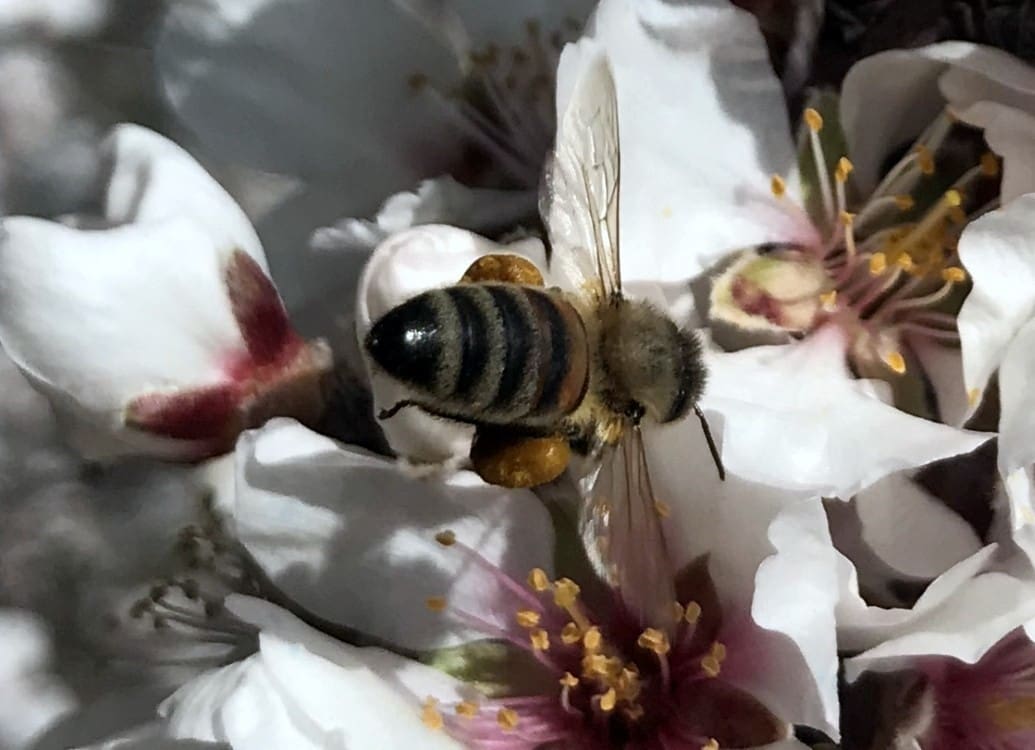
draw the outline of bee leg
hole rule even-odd
[[[474,283],[501,282],[519,284],[527,286],[544,287],[545,283],[541,272],[536,265],[526,258],[515,254],[489,254],[478,259],[468,267],[461,279],[461,283]]]
[[[406,399],[396,403],[390,408],[381,410],[377,416],[378,420],[386,420],[393,417],[404,408],[411,407],[423,408],[421,404],[412,400]]]
[[[571,458],[571,450],[567,440],[561,434],[542,437],[516,434],[504,428],[479,425],[471,448],[470,457],[475,471],[488,483],[510,488],[526,488],[548,483],[564,472]]]

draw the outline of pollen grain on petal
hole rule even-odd
[[[454,545],[456,541],[456,534],[451,530],[445,530],[436,534],[435,537],[436,542],[442,546],[447,547]]]
[[[438,702],[435,698],[428,697],[422,705],[421,720],[425,726],[434,731],[438,731],[442,729],[444,725],[444,720],[442,715],[437,706]]]
[[[517,728],[519,721],[519,714],[514,710],[506,707],[499,709],[497,716],[497,723],[503,730],[508,732],[513,731]]]
[[[457,715],[469,719],[476,717],[479,712],[479,706],[473,701],[466,700],[457,704],[455,708]]]
[[[783,198],[786,194],[787,187],[784,178],[775,174],[771,176],[770,183],[770,189],[772,194],[777,198]]]

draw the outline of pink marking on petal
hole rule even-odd
[[[283,304],[272,282],[255,260],[241,250],[235,250],[226,268],[224,278],[234,316],[242,335],[253,366],[263,366],[281,362],[291,357],[302,346],[303,341],[292,328]]]
[[[222,440],[226,436],[237,406],[238,394],[236,384],[224,383],[167,393],[156,392],[142,395],[132,400],[126,408],[125,417],[126,424],[156,435],[183,440]]]

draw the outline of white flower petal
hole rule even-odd
[[[964,381],[962,359],[958,348],[919,338],[910,342],[911,348],[920,361],[923,372],[934,391],[938,409],[938,420],[945,424],[962,426],[971,413]]]
[[[457,537],[516,580],[523,580],[532,567],[548,568],[552,558],[552,531],[547,511],[532,493],[487,486],[470,472],[459,472],[444,480],[411,478],[393,461],[350,447],[342,447],[287,420],[273,420],[262,430],[245,434],[238,443],[238,494],[235,520],[238,536],[272,581],[296,602],[318,616],[408,648],[429,649],[485,637],[484,633],[457,626],[445,615],[427,610],[425,600],[444,595],[452,606],[492,622],[507,623],[514,613],[502,610],[499,582],[457,549],[441,547],[434,539],[436,532],[452,529]]]
[[[541,241],[531,239],[504,246],[463,230],[445,226],[428,225],[394,235],[379,246],[372,256],[360,280],[356,317],[357,334],[361,342],[375,321],[398,304],[424,291],[457,283],[471,264],[479,257],[493,253],[518,254],[530,259],[541,269],[546,269],[545,254]],[[474,428],[431,416],[415,408],[406,408],[390,419],[380,423],[393,449],[402,455],[415,459],[434,462],[452,458],[465,458],[469,452]],[[375,413],[413,395],[410,391],[393,379],[379,372],[363,351],[373,390]]]
[[[981,101],[957,113],[961,120],[983,130],[986,141],[991,150],[1002,157],[1002,178],[1000,190],[1000,202],[1004,205],[1024,194],[1035,192],[1035,166],[1029,158],[1035,148],[1035,117],[1032,112],[1027,112],[995,102]]]
[[[1001,406],[999,453],[999,465],[1004,475],[1035,462],[1035,396],[1032,392],[1031,376],[1035,367],[1035,320],[1029,320],[1014,336],[1000,364],[999,373],[1000,402]]]
[[[723,611],[724,628],[734,633],[723,674],[758,698],[783,720],[818,727],[829,733],[837,733],[836,646],[833,635],[834,608],[838,600],[838,581],[834,572],[835,554],[819,499],[801,500],[799,494],[749,482],[732,473],[720,482],[696,420],[692,418],[681,423],[645,431],[652,485],[658,497],[672,508],[667,540],[677,568],[705,554]]]
[[[842,86],[841,119],[855,171],[854,178],[863,193],[869,192],[876,184],[884,158],[894,149],[915,137],[949,104],[956,110],[962,110],[979,101],[993,101],[1035,114],[1035,72],[1031,67],[1001,50],[963,42],[947,42],[916,49],[887,51],[863,59],[849,71]]]
[[[232,314],[220,267],[221,249],[192,221],[183,219],[97,231],[81,231],[32,218],[5,219],[0,247],[0,285],[4,290],[0,306],[0,341],[15,363],[59,406],[103,430],[118,431],[121,427],[126,401],[144,391],[213,382],[221,373],[220,357],[244,349],[244,342]],[[150,445],[156,440],[141,436]]]
[[[167,717],[169,734],[174,737],[228,742],[237,750],[274,747],[373,750],[388,747],[455,748],[461,747],[442,733],[429,730],[421,722],[417,701],[380,676],[395,669],[410,670],[420,668],[397,656],[375,649],[359,649],[332,640],[264,602],[239,602],[242,608],[278,622],[260,634],[260,651],[244,661],[204,675],[183,687],[164,704],[162,710]],[[274,610],[261,614],[260,609]]]
[[[179,145],[148,129],[133,124],[123,124],[114,128],[104,147],[105,155],[113,164],[107,187],[104,219],[113,225],[155,223],[175,219],[191,219],[210,237],[213,244],[225,253],[235,249],[244,250],[265,269],[266,261],[258,237],[244,212],[227,192]]]
[[[1035,255],[1031,238],[1035,230],[1035,194],[1016,199],[1002,208],[976,220],[964,230],[959,243],[960,259],[972,279],[973,286],[962,307],[958,318],[965,382],[968,392],[982,393],[990,377],[1003,361],[1011,342],[1025,324],[1035,316]]]
[[[709,358],[710,380],[702,405],[723,418],[723,458],[729,470],[753,481],[802,492],[806,496],[833,496],[846,498],[894,471],[923,465],[938,459],[969,452],[988,440],[990,435],[960,430],[906,414],[885,402],[886,383],[854,379],[845,366],[844,347],[838,328],[826,327],[799,344],[757,347],[730,354],[717,354]]]
[[[0,31],[6,34],[23,33],[28,30],[45,33],[49,35],[74,37],[88,35],[99,30],[108,18],[112,5],[110,0],[6,0],[0,7]]]
[[[75,708],[75,695],[55,677],[48,673],[48,662],[52,657],[51,637],[36,617],[20,610],[0,609],[0,640],[3,644],[0,654],[0,747],[21,747],[63,714]]]
[[[603,0],[590,26],[589,37],[605,49],[612,65],[618,94],[621,156],[621,218],[622,270],[625,281],[658,281],[672,285],[673,304],[685,291],[680,287],[732,249],[768,240],[810,237],[811,226],[775,201],[769,191],[771,174],[788,174],[796,162],[780,85],[771,68],[766,47],[753,16],[725,2],[670,3],[661,1]],[[558,73],[558,113],[563,113],[581,69],[594,57],[594,46],[586,43],[565,50]]]
[[[176,112],[215,154],[265,169],[297,175],[351,174],[365,182],[371,202],[441,169],[461,146],[432,96],[418,96],[409,80],[415,74],[425,74],[448,89],[457,73],[452,55],[418,21],[391,2],[372,0],[345,5],[329,0],[301,4],[279,0],[211,0],[205,3],[181,3],[171,6],[157,44],[158,71]],[[377,204],[344,208],[363,215]]]
[[[936,498],[932,497],[902,471],[891,475],[864,489],[854,497],[853,502],[862,525],[862,539],[885,563],[905,576],[932,579],[978,551],[983,546],[971,526]]]

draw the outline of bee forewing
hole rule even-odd
[[[552,250],[551,269],[569,283],[572,291],[588,293],[597,292],[608,297],[621,290],[618,228],[620,171],[617,99],[611,68],[606,56],[600,53],[584,70],[576,86],[570,103],[559,124],[554,151],[547,161],[540,198],[540,211],[547,228]]]
[[[599,469],[594,476],[587,478],[587,500],[583,510],[582,531],[591,560],[600,575],[621,593],[621,599],[645,627],[666,627],[675,599],[674,574],[662,526],[668,508],[655,497],[640,430],[637,426],[626,429],[619,443],[604,450]]]

